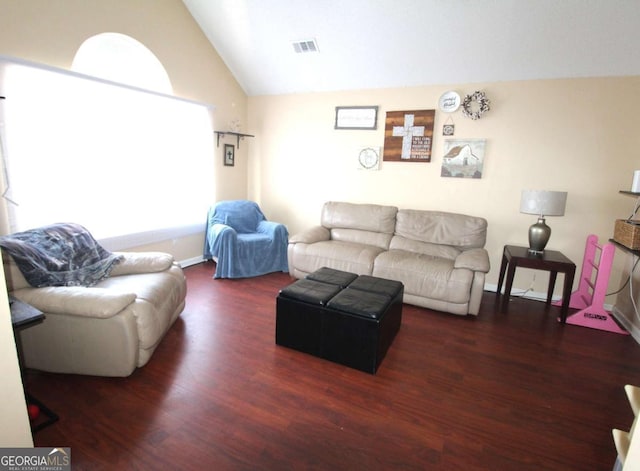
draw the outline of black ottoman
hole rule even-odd
[[[375,374],[400,327],[402,314],[403,286],[400,282],[324,268],[282,289],[276,300],[276,343],[369,373]]]
[[[317,281],[339,286],[344,289],[359,277],[356,274],[326,267],[322,267],[314,272],[307,275],[305,279]]]
[[[281,345],[317,356],[321,356],[322,318],[327,302],[341,290],[340,286],[310,280],[302,279],[281,290],[276,300],[276,344]]]

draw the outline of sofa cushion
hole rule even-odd
[[[384,249],[368,245],[337,241],[324,241],[311,244],[294,244],[291,255],[295,259],[296,269],[306,273],[311,273],[322,267],[326,267],[353,273],[360,275],[364,274],[371,275],[373,268],[374,261],[378,255],[384,251]]]
[[[123,290],[115,291],[97,287],[43,287],[41,288],[25,288],[13,291],[13,295],[18,299],[46,313],[98,318],[104,319],[109,318],[119,313],[136,300],[136,295],[130,291]]]
[[[341,228],[333,228],[331,231],[331,240],[338,241],[349,242],[357,244],[369,245],[383,249],[388,249],[392,236],[392,234],[353,229]]]
[[[398,210],[396,207],[371,204],[357,204],[341,202],[328,202],[324,204],[321,215],[321,225],[329,229],[338,228],[356,229],[374,232],[393,234],[396,223],[396,214]]]
[[[402,209],[397,212],[397,222],[394,234],[410,239],[429,243],[446,245],[467,248],[480,248],[484,247],[486,240],[487,221],[483,218],[459,214],[436,211]]]
[[[404,284],[404,293],[422,297],[440,300],[452,303],[468,303],[474,272],[467,269],[454,269],[454,260],[401,250],[390,250],[381,254],[376,258],[373,272],[373,276],[400,281]]]
[[[391,241],[389,247],[390,249],[403,250],[416,253],[455,260],[461,252],[461,250],[451,246],[431,243],[410,239],[400,236],[394,236]]]

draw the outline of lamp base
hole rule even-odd
[[[541,216],[536,223],[530,226],[528,235],[529,239],[529,253],[539,255],[543,254],[551,234],[551,228],[546,225],[545,218]]]

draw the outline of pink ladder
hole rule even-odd
[[[609,312],[604,309],[604,305],[615,249],[615,245],[609,242],[602,246],[598,245],[598,237],[590,234],[587,238],[578,289],[571,294],[569,307],[581,310],[567,318],[566,323],[620,334],[629,335],[626,331],[620,328]]]

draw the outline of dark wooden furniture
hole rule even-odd
[[[12,324],[14,331],[18,331],[32,326],[38,324],[43,321],[45,317],[42,312],[30,305],[10,296],[9,301]],[[17,336],[15,341],[19,342],[19,336]]]
[[[45,315],[40,311],[32,306],[9,295],[9,301],[12,323],[16,345],[20,370],[23,375],[24,369],[22,347],[20,339],[19,331],[36,325],[44,321]],[[54,423],[59,420],[59,416],[39,400],[25,390],[25,395],[27,404],[32,404],[37,406],[42,416],[36,419],[31,422],[31,428],[34,433]]]
[[[527,247],[505,245],[500,270],[499,278],[496,293],[499,297],[506,272],[506,281],[504,297],[502,301],[502,310],[506,310],[509,300],[516,268],[520,267],[546,271],[550,272],[546,303],[550,305],[558,272],[564,274],[564,281],[560,323],[566,323],[571,293],[576,267],[574,263],[559,251],[546,250],[541,254],[530,254]]]
[[[613,239],[614,238],[610,238],[608,242],[611,242],[618,248],[637,257],[640,257],[640,250],[633,249],[629,248]]]

